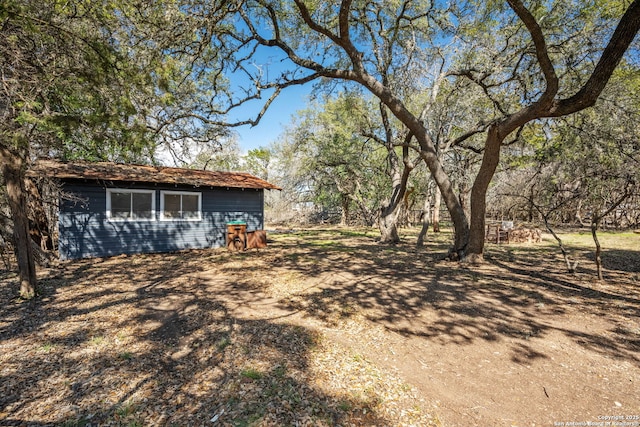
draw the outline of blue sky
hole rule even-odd
[[[313,82],[299,86],[295,85],[284,89],[274,101],[257,126],[251,127],[247,125],[233,129],[239,136],[238,142],[242,151],[260,147],[265,147],[277,139],[291,121],[291,116],[300,110],[306,107],[308,97],[313,90]],[[286,73],[296,68],[282,51],[277,49],[259,46],[252,54],[251,59],[245,65],[248,69],[264,73],[265,81],[269,82],[276,80],[279,75]],[[271,92],[263,94],[264,100],[254,101],[233,110],[228,118],[231,122],[254,119],[262,108]],[[234,86],[251,88],[251,82],[243,72],[236,72],[228,75]],[[241,50],[240,54],[247,53]]]
[[[233,129],[239,135],[238,142],[243,152],[247,151],[254,148],[265,147],[277,139],[291,121],[291,117],[298,111],[305,108],[307,103],[308,97],[312,89],[312,84],[307,84],[303,86],[295,86],[285,89],[272,104],[257,126],[251,127],[247,125]],[[254,103],[237,111],[233,117],[239,119],[255,118],[255,117],[263,106],[264,100],[259,103]]]

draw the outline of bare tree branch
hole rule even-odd
[[[587,81],[576,94],[568,98],[557,101],[544,117],[557,117],[574,113],[594,105],[596,101],[604,89],[611,76],[640,29],[640,0],[634,0],[629,6],[625,12],[603,52],[593,72]]]

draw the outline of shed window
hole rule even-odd
[[[161,219],[166,220],[182,219],[185,220],[201,220],[202,216],[201,211],[201,193],[195,192],[185,192],[163,191],[161,193]]]
[[[154,191],[148,190],[131,190],[107,189],[107,218],[111,220],[153,220],[155,216],[154,207]]]

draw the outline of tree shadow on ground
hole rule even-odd
[[[0,379],[0,412],[3,425],[200,425],[215,421],[221,425],[338,425],[352,423],[363,425],[391,425],[384,415],[377,412],[375,399],[344,393],[331,393],[318,386],[311,360],[324,342],[317,333],[304,327],[265,320],[252,320],[236,316],[229,310],[229,298],[238,297],[250,305],[250,290],[241,284],[223,280],[222,288],[214,287],[197,275],[205,266],[228,260],[228,255],[203,252],[127,257],[65,264],[58,274],[41,281],[41,297],[31,302],[16,301],[7,285],[0,292],[3,310],[0,316],[0,345],[2,349]]]
[[[604,269],[610,271],[616,271],[630,273],[640,273],[640,251],[610,249],[604,248],[601,256]],[[591,251],[585,256],[593,263],[595,263],[595,252]],[[640,278],[638,275],[636,278]],[[640,245],[640,237],[639,240],[638,238]]]
[[[513,361],[520,362],[525,359],[547,357],[530,346],[530,338],[545,338],[555,331],[564,334],[586,349],[636,364],[640,363],[640,332],[620,329],[620,322],[614,323],[606,333],[584,331],[577,325],[562,325],[562,317],[578,310],[598,316],[612,313],[624,320],[640,317],[640,289],[629,280],[620,283],[612,290],[600,289],[592,278],[572,276],[562,271],[562,263],[549,261],[551,249],[532,246],[493,246],[487,263],[477,266],[441,261],[443,251],[419,251],[409,244],[383,246],[376,243],[373,238],[361,238],[356,242],[336,238],[330,245],[314,243],[327,231],[319,230],[316,235],[307,233],[304,239],[283,241],[288,255],[278,263],[284,269],[297,272],[303,277],[316,277],[316,286],[280,300],[282,308],[298,311],[332,325],[342,319],[363,311],[369,320],[408,337],[419,337],[438,344],[471,344],[478,340],[490,341],[513,340]]]
[[[322,377],[314,366],[317,354],[326,344],[314,329],[284,322],[294,314],[333,327],[356,316],[363,316],[373,325],[429,344],[463,346],[481,343],[508,343],[512,362],[523,365],[550,356],[531,342],[562,334],[587,351],[639,365],[640,333],[628,320],[640,317],[640,290],[632,275],[619,274],[614,283],[598,284],[591,275],[569,275],[563,272],[561,259],[550,257],[553,249],[534,246],[488,247],[488,262],[478,267],[443,261],[448,243],[443,239],[423,250],[408,244],[382,246],[366,233],[337,233],[329,229],[276,236],[267,250],[232,254],[225,251],[196,251],[162,255],[145,255],[66,263],[42,282],[42,295],[34,302],[18,302],[6,282],[0,291],[0,367],[0,415],[6,425],[67,424],[133,425],[138,424],[191,425],[209,423],[213,418],[223,425],[275,424],[380,425],[394,424],[379,409],[375,394],[341,392],[317,386]],[[575,313],[607,319],[607,331],[588,330],[575,322]],[[263,305],[271,297],[279,313],[256,319],[238,312]],[[367,382],[357,374],[354,381]]]

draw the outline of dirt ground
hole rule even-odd
[[[314,229],[270,233],[269,248],[238,253],[212,250],[73,261],[41,271],[41,296],[31,303],[17,300],[14,274],[3,273],[0,287],[0,425],[78,425],[333,426],[499,426],[640,425],[640,235],[604,236],[606,276],[606,282],[597,282],[588,250],[573,246],[571,254],[583,260],[576,276],[567,274],[557,250],[547,238],[540,245],[488,245],[485,264],[468,266],[443,260],[450,235],[441,232],[426,248],[416,249],[412,232],[405,233],[406,244],[379,246],[372,230]]]

